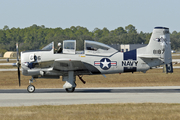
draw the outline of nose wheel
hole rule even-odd
[[[31,85],[30,84],[27,88],[27,90],[29,93],[33,93],[35,90],[35,86]]]

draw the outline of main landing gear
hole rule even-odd
[[[64,85],[63,84],[63,89],[64,87],[66,91],[69,92],[74,92],[76,85],[75,80],[76,82],[76,76],[74,75],[74,71],[68,71],[68,75],[62,76],[62,80],[65,81],[66,81]]]
[[[65,89],[67,93],[68,92],[74,92],[75,88],[75,87],[70,87],[72,88],[67,88]],[[82,77],[78,75],[79,78],[82,82],[83,83],[85,84],[86,83],[82,78]],[[75,86],[76,86],[75,79],[74,82]]]
[[[34,83],[32,82],[36,80],[32,77],[29,81],[30,84],[27,88],[27,90],[29,93],[33,93],[35,90],[35,86],[30,83]]]
[[[63,81],[66,81],[64,85],[63,84],[63,88],[65,88],[66,92],[74,92],[76,85],[75,80],[76,82],[76,74],[75,76],[74,71],[68,71],[68,75],[64,76],[62,76]],[[86,83],[82,78],[82,77],[78,75],[79,79],[85,84]]]

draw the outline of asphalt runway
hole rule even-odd
[[[0,59],[0,61],[7,61],[7,58],[3,58],[5,59]],[[13,61],[18,59],[9,59],[9,61]]]
[[[13,63],[0,63],[0,65],[7,65],[11,66],[15,64]]]
[[[0,89],[0,106],[22,106],[43,105],[60,105],[81,104],[94,104],[115,103],[180,103],[180,86],[168,86],[166,87],[132,87],[110,88],[78,88],[72,93],[68,93],[63,89],[38,89],[33,93],[28,93],[26,89]]]

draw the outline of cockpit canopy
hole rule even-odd
[[[109,46],[102,43],[97,42],[95,41],[85,40],[84,43],[84,51],[79,51],[81,52],[76,51],[76,40],[64,40],[63,43],[63,52],[61,53],[66,54],[79,54],[92,55],[105,56],[109,56],[119,51],[117,51],[117,50]],[[41,49],[45,51],[50,51],[52,50],[54,54],[54,42],[53,42],[49,44],[43,48]]]
[[[116,52],[117,52],[117,50],[109,46],[102,43],[97,42],[88,40],[85,40],[84,50],[86,55],[94,55],[105,56],[109,56]]]

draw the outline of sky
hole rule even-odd
[[[35,24],[39,26],[43,25],[48,28],[54,28],[61,27],[62,29],[69,28],[72,26],[77,26],[86,27],[89,31],[93,31],[96,28],[102,29],[105,27],[109,30],[113,30],[119,27],[123,27],[124,28],[130,24],[132,24],[136,28],[138,32],[142,31],[148,33],[152,32],[153,28],[158,26],[167,27],[169,28],[171,32],[175,31],[180,32],[180,0],[0,0],[0,29],[3,29],[6,24],[10,28],[22,28],[29,27]]]

